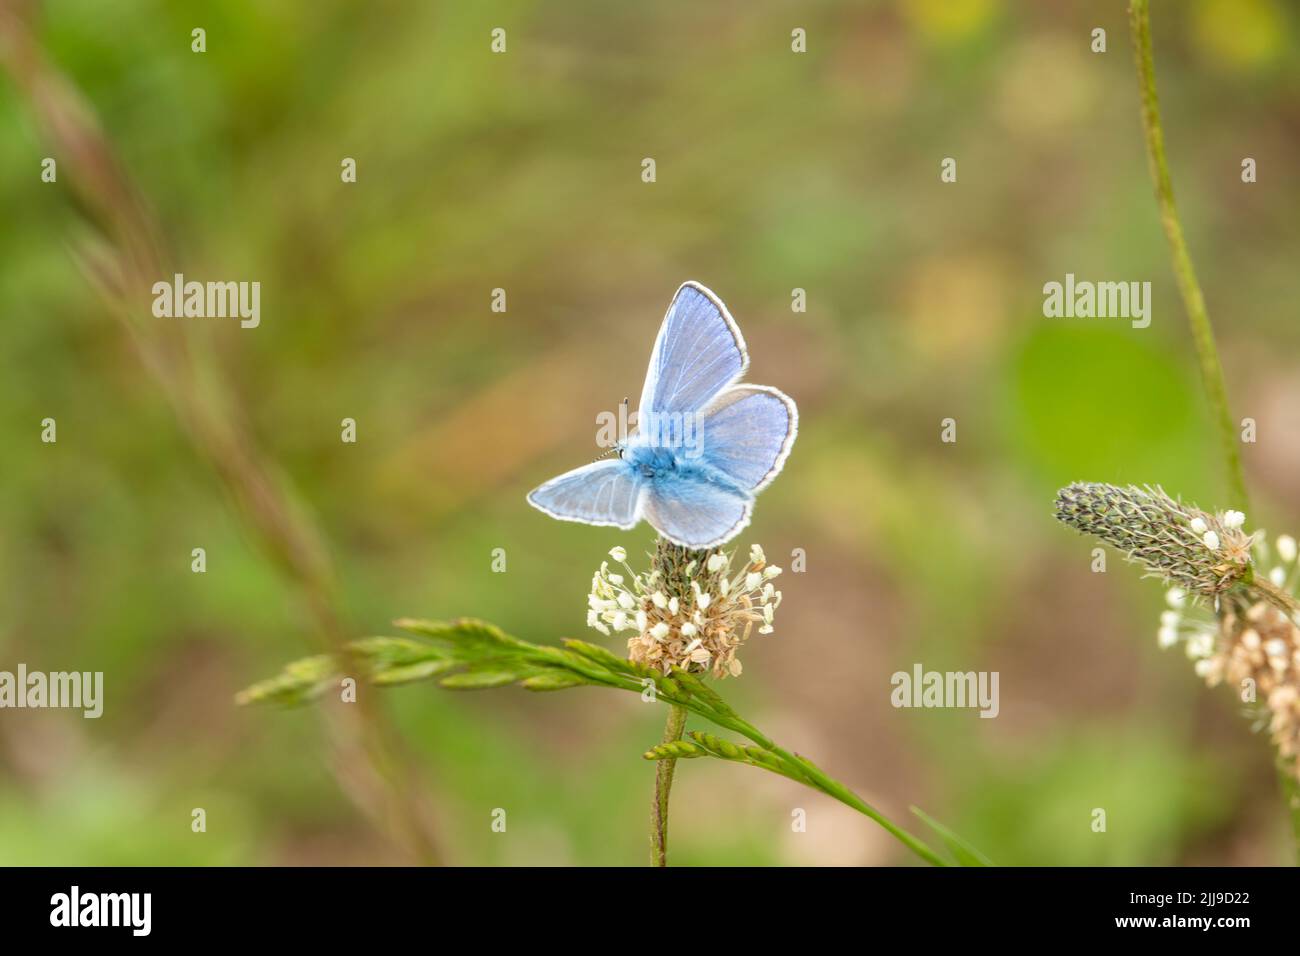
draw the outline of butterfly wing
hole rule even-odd
[[[528,494],[527,499],[533,506],[554,518],[602,526],[614,526],[625,530],[634,527],[641,519],[644,484],[633,468],[620,459],[599,461],[577,468],[548,481]]]
[[[712,482],[693,477],[678,476],[671,478],[660,478],[647,488],[643,501],[643,516],[664,536],[679,545],[694,549],[705,549],[717,546],[737,535],[749,522],[753,503],[752,498]]]
[[[701,450],[705,462],[723,472],[743,489],[755,494],[769,484],[781,470],[790,452],[798,431],[798,411],[794,401],[776,388],[753,385],[738,385],[727,388],[703,411]]]
[[[678,289],[666,314],[653,350],[638,410],[642,421],[661,413],[701,414],[706,469],[647,477],[627,460],[597,462],[561,475],[529,493],[528,501],[553,518],[631,529],[643,516],[664,536],[682,546],[698,549],[715,547],[731,539],[749,523],[754,493],[766,486],[781,469],[797,434],[797,410],[793,401],[776,389],[735,384],[748,368],[748,355],[742,333],[720,299],[700,284],[688,281]]]
[[[748,367],[748,355],[742,334],[721,300],[703,285],[687,281],[677,291],[667,311],[653,349],[639,407],[639,417],[643,420],[652,412],[697,412],[722,390],[740,378]]]

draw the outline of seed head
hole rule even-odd
[[[1227,608],[1220,618],[1218,637],[1213,655],[1198,663],[1198,673],[1212,686],[1223,681],[1240,694],[1245,686],[1252,689],[1251,700],[1256,702],[1255,712],[1267,728],[1281,758],[1300,776],[1300,765],[1296,761],[1300,753],[1300,631],[1293,620],[1270,603],[1261,602]]]
[[[1267,728],[1284,766],[1300,780],[1300,664],[1300,616],[1281,607],[1296,607],[1296,548],[1294,538],[1284,535],[1275,542],[1282,564],[1271,568],[1268,574],[1273,593],[1265,591],[1261,577],[1230,593],[1217,595],[1212,614],[1208,606],[1187,603],[1180,589],[1172,589],[1167,596],[1169,608],[1161,612],[1157,640],[1162,649],[1181,643],[1196,672],[1210,687],[1222,683],[1231,687],[1247,705],[1247,713],[1257,718],[1256,729]],[[1254,561],[1265,567],[1269,555],[1261,536],[1254,539]],[[1231,515],[1224,515],[1230,533],[1244,520]]]
[[[1151,574],[1193,593],[1212,597],[1253,578],[1251,547],[1254,537],[1241,530],[1246,516],[1239,512],[1211,514],[1172,499],[1159,488],[1120,487],[1101,483],[1076,483],[1058,491],[1055,508],[1057,519],[1083,533],[1093,535],[1124,552],[1128,559],[1143,564]]]
[[[735,553],[718,550],[694,551],[660,539],[648,573],[636,573],[624,563],[625,574],[613,573],[607,561],[593,577],[587,624],[602,633],[634,631],[628,642],[630,660],[669,672],[674,666],[719,677],[740,675],[741,665],[735,654],[756,626],[760,634],[772,633],[774,612],[781,602],[781,594],[770,582],[781,570],[767,563],[761,548],[754,546],[745,565],[733,569]]]

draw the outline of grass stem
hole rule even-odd
[[[1223,456],[1233,507],[1249,513],[1249,503],[1236,430],[1230,411],[1222,367],[1205,301],[1187,245],[1175,200],[1166,156],[1154,68],[1148,0],[1131,0],[1130,21],[1141,95],[1141,111],[1151,176],[1179,290],[1185,306],[1199,362],[1201,376]]]
[[[1161,218],[1180,292],[1185,305],[1199,361],[1202,380],[1215,422],[1234,507],[1249,512],[1249,501],[1235,425],[1230,413],[1222,366],[1201,288],[1192,262],[1175,202],[1165,149],[1155,75],[1148,0],[1131,0],[1129,12],[1141,97],[1141,115],[1146,139],[1149,165]],[[1279,772],[1283,796],[1291,821],[1293,849],[1300,862],[1300,791],[1291,768],[1280,767]]]
[[[654,797],[651,810],[651,866],[667,867],[667,848],[669,799],[676,763],[675,758],[656,761]],[[671,703],[661,743],[671,743],[681,740],[684,732],[687,716],[686,708]]]

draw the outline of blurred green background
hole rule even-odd
[[[1228,691],[1206,692],[1185,659],[1155,647],[1161,589],[1111,554],[1108,574],[1090,574],[1091,544],[1052,521],[1053,491],[1073,479],[1157,483],[1210,509],[1228,504],[1148,177],[1124,4],[944,0],[616,5],[599,2],[63,2],[46,4],[40,34],[51,59],[85,91],[189,278],[261,281],[262,327],[220,326],[210,342],[265,454],[296,482],[329,538],[355,633],[387,633],[393,617],[480,615],[531,641],[582,636],[589,575],[614,543],[638,556],[653,536],[558,523],[526,506],[527,489],[594,456],[594,415],[639,392],[653,336],[674,288],[690,277],[715,289],[744,328],[753,357],[750,380],[777,385],[800,402],[801,438],[738,545],[760,542],[777,564],[804,548],[807,573],[786,575],[776,634],[752,639],[725,694],[778,741],[813,758],[896,820],[915,802],[1004,864],[1283,863],[1286,831],[1265,735],[1253,735]],[[0,711],[0,862],[68,864],[401,863],[410,857],[355,809],[328,763],[320,711],[236,710],[232,694],[312,648],[307,622],[67,251],[81,227],[64,185],[39,181],[45,147],[15,86],[0,82],[0,668],[104,670],[106,706],[97,722],[59,711]],[[1294,314],[1300,136],[1300,16],[1280,0],[1155,2],[1156,59],[1175,186],[1224,357],[1234,411],[1260,423],[1245,457],[1256,500],[1251,527],[1300,530],[1300,329]],[[652,769],[638,754],[660,736],[663,711],[612,691],[451,693],[421,684],[381,694],[414,759],[447,861],[462,864],[643,864]],[[750,769],[698,760],[680,765],[672,808],[671,861],[683,864],[885,864],[911,858],[868,820],[815,793]],[[1001,715],[892,709],[889,676],[918,662],[933,670],[999,670]],[[1043,318],[1041,286],[1070,272],[1084,279],[1152,281],[1153,324]],[[39,442],[44,417],[58,419],[58,444]],[[958,183],[940,183],[939,162],[958,159]],[[207,548],[208,572],[190,573],[192,547]],[[358,420],[357,444],[340,442],[341,418]],[[1240,182],[1244,156],[1258,160],[1259,183]],[[357,159],[358,182],[340,183],[341,158]],[[492,28],[507,30],[507,54],[490,53]],[[207,809],[207,833],[190,832],[192,807]],[[190,52],[193,27],[207,29],[207,53]],[[1089,52],[1094,27],[1107,30],[1107,53]],[[938,438],[945,417],[959,422],[955,445]],[[806,29],[808,53],[790,52],[793,28]],[[1107,833],[1091,832],[1092,808],[1107,809]],[[642,158],[657,160],[657,183],[641,182]],[[491,573],[492,549],[506,549],[508,572]],[[508,291],[507,313],[489,310],[495,287]],[[791,289],[807,290],[807,312],[791,312]],[[793,808],[808,811],[807,833],[791,832]],[[506,834],[490,830],[496,807],[509,812]]]

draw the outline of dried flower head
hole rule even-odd
[[[735,654],[757,624],[759,634],[772,633],[774,613],[783,595],[771,584],[782,568],[768,564],[760,546],[752,545],[747,563],[735,568],[735,553],[716,549],[700,551],[687,549],[659,538],[649,572],[637,573],[626,564],[623,548],[612,549],[610,554],[626,573],[615,572],[606,561],[593,577],[586,623],[603,634],[633,631],[628,641],[629,659],[668,672],[675,667],[720,677],[740,675],[742,667]]]
[[[1241,530],[1246,517],[1240,512],[1208,513],[1172,499],[1159,488],[1120,487],[1101,483],[1075,483],[1057,492],[1056,518],[1081,532],[1095,536],[1124,552],[1129,560],[1143,564],[1151,574],[1196,594],[1217,595],[1254,576],[1251,555],[1253,537]]]
[[[1213,616],[1206,608],[1187,607],[1181,595],[1169,594],[1170,610],[1163,611],[1157,640],[1163,648],[1183,642],[1188,657],[1193,660],[1196,671],[1211,687],[1223,682],[1236,690],[1261,727],[1267,727],[1277,751],[1300,780],[1300,661],[1300,630],[1294,616],[1280,609],[1276,601],[1262,599],[1257,589],[1247,588],[1222,601]],[[1282,535],[1275,544],[1280,563],[1269,570],[1269,583],[1293,597],[1297,581],[1296,548],[1294,538]],[[1268,556],[1262,539],[1256,543],[1255,560],[1265,566]]]

